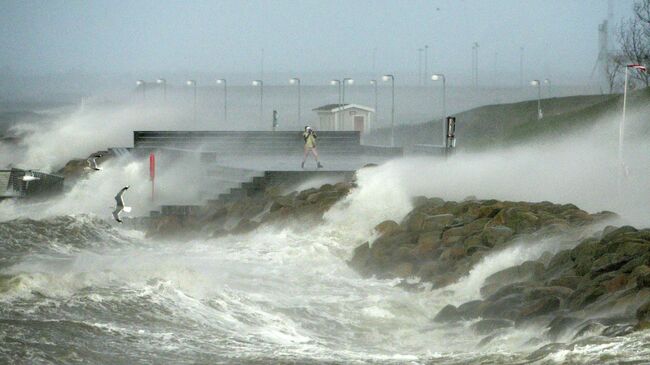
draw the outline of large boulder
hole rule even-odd
[[[509,240],[514,234],[514,230],[506,226],[500,225],[493,225],[485,228],[483,232],[483,240],[487,246],[492,247],[497,246]]]
[[[542,315],[548,314],[557,310],[560,309],[561,302],[560,299],[554,296],[547,296],[539,299],[530,304],[525,306],[519,311],[518,318],[520,320],[525,320],[533,318]]]
[[[434,318],[433,320],[436,322],[454,322],[459,321],[463,319],[461,314],[455,306],[449,304],[442,308]]]
[[[429,215],[424,217],[421,230],[426,231],[439,231],[441,230],[453,222],[455,218],[453,214],[439,214],[435,215]]]
[[[520,206],[512,207],[503,209],[494,217],[490,223],[490,225],[497,225],[506,226],[518,233],[529,233],[535,230],[539,218],[533,213]]]
[[[650,301],[649,301],[639,307],[636,312],[636,318],[638,322],[637,325],[637,329],[646,329],[650,328]]]
[[[503,319],[484,319],[472,324],[471,328],[476,334],[481,335],[487,335],[492,333],[499,329],[513,327],[514,322],[509,320]]]
[[[484,285],[481,289],[481,294],[485,297],[490,296],[500,288],[513,283],[539,280],[544,272],[544,266],[542,263],[535,261],[527,261],[521,264],[499,271],[487,277],[484,282]]]
[[[403,231],[402,230],[402,229],[398,223],[392,220],[386,220],[377,225],[374,229],[379,235],[383,235],[390,236]]]

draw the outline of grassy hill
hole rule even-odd
[[[546,136],[580,132],[581,128],[589,127],[620,112],[622,104],[622,96],[618,94],[610,95],[592,95],[542,99],[543,120],[537,120],[537,100],[509,104],[487,105],[456,114],[458,147],[472,150],[523,143]],[[440,120],[421,124],[398,126],[395,131],[395,143],[408,149],[415,144],[442,144],[442,128]],[[628,107],[631,112],[641,111],[650,117],[650,88],[628,93]],[[365,139],[365,143],[384,143],[389,140],[390,129],[380,129],[372,133]],[[650,123],[645,123],[646,128],[645,132],[650,135]]]

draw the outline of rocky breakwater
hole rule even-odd
[[[539,341],[575,341],[590,335],[613,336],[625,335],[637,330],[650,328],[650,229],[638,230],[631,226],[615,227],[609,226],[591,237],[584,239],[575,247],[560,251],[546,260],[528,261],[520,265],[497,272],[487,277],[481,290],[482,298],[458,306],[448,305],[434,319],[439,322],[476,320],[472,327],[477,333],[487,335],[482,342],[486,343],[498,337],[503,328],[525,326],[532,323],[544,328]]]
[[[650,328],[650,229],[639,230],[629,226],[604,226],[617,215],[610,212],[590,214],[570,204],[510,202],[491,200],[472,200],[461,202],[448,202],[435,198],[418,198],[417,207],[400,222],[386,221],[375,227],[379,237],[356,248],[349,264],[363,275],[390,278],[418,277],[437,288],[446,286],[467,275],[471,269],[489,254],[506,251],[514,246],[533,249],[535,245],[548,244],[548,251],[541,250],[535,259],[496,272],[485,278],[477,298],[459,305],[446,305],[434,318],[434,322],[459,322],[483,338],[480,344],[485,344],[507,334],[510,328],[526,328],[530,326],[543,329],[530,343],[579,341],[583,337],[595,335],[618,336],[640,329]]]
[[[347,195],[354,186],[354,182],[342,182],[335,184],[325,184],[318,188],[311,188],[300,191],[291,191],[290,188],[281,184],[267,187],[255,195],[243,197],[231,202],[223,202],[204,207],[200,213],[189,217],[166,216],[153,219],[147,232],[148,236],[157,238],[201,235],[214,237],[229,234],[243,234],[251,231],[264,224],[279,224],[285,227],[294,224],[314,223],[321,220],[324,213],[328,210],[337,202]]]
[[[355,249],[350,265],[363,275],[386,278],[418,276],[422,281],[430,282],[436,287],[441,287],[457,281],[461,277],[467,275],[470,269],[491,251],[503,248],[517,241],[535,242],[543,237],[570,232],[578,227],[583,227],[615,215],[607,212],[590,214],[570,204],[560,205],[547,202],[535,203],[471,199],[461,202],[445,201],[440,198],[415,198],[415,208],[399,223],[390,220],[380,223],[375,229],[379,236],[374,242],[366,242]]]

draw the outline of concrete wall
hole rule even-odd
[[[46,197],[60,193],[63,191],[64,178],[61,176],[37,172],[31,173],[39,180],[35,180],[27,182],[21,179],[29,172],[25,170],[13,168],[10,170],[3,170],[3,172],[9,171],[9,176],[7,189],[12,191],[20,197],[35,198],[42,197]],[[0,194],[4,193],[4,189],[0,193]]]
[[[301,154],[304,142],[301,131],[290,132],[282,131],[275,132],[255,131],[247,132],[225,131],[134,131],[134,148],[139,149],[172,149],[192,151],[217,152],[220,156],[227,155],[234,155],[239,156],[248,155]],[[362,153],[359,132],[349,131],[344,132],[320,131],[318,135],[318,147],[320,152],[332,155],[337,154],[348,154],[357,155]]]

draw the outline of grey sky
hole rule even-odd
[[[597,26],[607,15],[607,0],[533,0],[361,1],[2,1],[0,15],[0,65],[14,70],[41,73],[76,71],[95,73],[124,72],[179,72],[188,71],[225,72],[257,72],[260,68],[260,49],[265,48],[265,67],[269,72],[372,71],[372,49],[377,48],[376,72],[417,70],[417,48],[430,45],[430,68],[459,72],[470,68],[471,44],[476,40],[480,45],[480,68],[485,71],[509,72],[519,66],[519,46],[524,46],[527,67],[541,69],[545,72],[589,74],[597,56]],[[615,0],[615,19],[630,16],[632,0]]]

